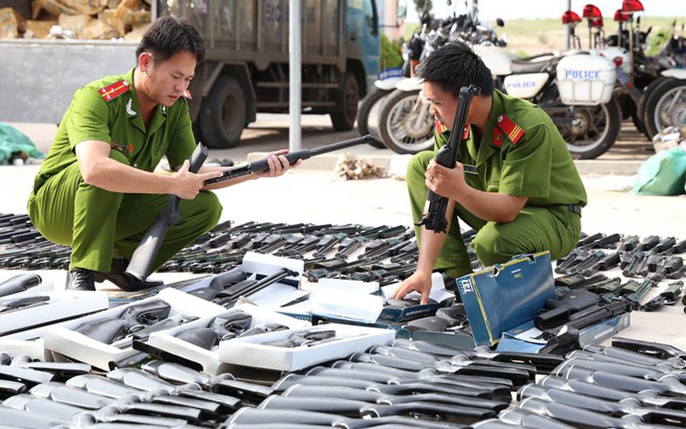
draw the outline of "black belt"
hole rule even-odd
[[[568,210],[577,214],[580,216],[581,216],[582,212],[582,205],[580,204],[569,204],[571,205],[566,205],[566,206]]]

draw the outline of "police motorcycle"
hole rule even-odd
[[[426,99],[420,95],[421,89],[421,83],[418,78],[412,76],[396,82],[395,89],[391,92],[379,104],[378,117],[370,117],[369,128],[373,135],[377,136],[387,147],[397,153],[406,154],[412,154],[433,148],[434,121],[429,112],[430,105]],[[502,46],[506,45],[506,40],[498,37],[494,30],[488,26],[480,24],[476,17],[478,13],[477,1],[473,1],[470,13],[453,16],[441,22],[435,28],[421,33],[425,41],[418,62],[431,54],[434,50],[451,41],[460,40],[470,44],[488,44]],[[502,20],[498,20],[498,25],[504,25]]]
[[[402,51],[403,63],[402,67],[388,69],[384,70],[379,74],[379,78],[374,83],[374,88],[361,101],[358,107],[357,119],[357,124],[360,135],[364,135],[371,134],[378,137],[378,134],[372,132],[369,126],[370,121],[378,121],[380,108],[387,95],[394,91],[398,83],[413,76],[422,54],[424,48],[427,33],[431,22],[429,14],[425,12],[421,18],[421,25],[420,29],[414,32],[410,40],[402,45]],[[374,138],[369,144],[377,148],[386,148],[386,145],[381,141]]]
[[[656,58],[664,64],[659,77],[654,80],[646,87],[642,102],[639,106],[639,112],[642,116],[646,137],[651,138],[669,126],[679,128],[686,125],[686,38],[682,35],[676,35],[676,21],[672,27],[672,37],[664,44]]]
[[[664,45],[657,55],[650,57],[645,54],[646,43],[652,27],[644,31],[640,27],[642,17],[634,15],[645,10],[640,0],[623,0],[622,6],[615,14],[615,19],[618,23],[618,33],[605,39],[608,46],[622,48],[629,55],[624,60],[624,65],[616,70],[620,91],[619,98],[624,118],[631,117],[637,129],[646,135],[649,140],[667,126],[680,126],[686,124],[686,59],[686,48],[683,36],[676,36],[676,21],[673,22],[671,38]],[[628,69],[624,72],[628,63]]]

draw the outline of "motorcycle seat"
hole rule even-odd
[[[552,53],[546,53],[535,56],[517,59],[513,59],[511,65],[511,69],[513,73],[534,73],[541,72],[545,70],[559,61],[559,57]]]

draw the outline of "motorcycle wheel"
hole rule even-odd
[[[413,154],[426,150],[432,149],[434,145],[434,123],[429,112],[429,103],[419,96],[419,90],[403,91],[396,89],[387,96],[381,109],[378,124],[378,129],[374,135],[379,136],[384,144],[390,149],[399,154]]]
[[[660,85],[650,94],[646,100],[644,119],[646,130],[650,136],[654,136],[668,126],[680,127],[686,125],[686,79],[673,79],[667,80]]]
[[[390,90],[383,90],[379,88],[374,88],[371,92],[366,95],[359,104],[357,116],[357,126],[361,136],[370,134],[369,120],[377,117],[380,107],[383,103],[384,97],[390,93]],[[384,149],[387,148],[382,141],[380,141],[378,136],[374,134],[374,140],[368,143],[375,148]]]
[[[643,91],[641,99],[639,101],[636,114],[642,123],[642,127],[641,131],[646,137],[650,141],[652,141],[653,134],[651,136],[646,128],[645,121],[646,104],[647,100],[657,88],[665,82],[672,79],[664,76],[659,76],[647,85]]]
[[[616,98],[613,97],[608,103],[596,106],[570,106],[571,112],[572,125],[558,125],[559,130],[567,145],[569,151],[574,159],[593,159],[603,154],[614,144],[620,131],[622,119],[621,108]]]

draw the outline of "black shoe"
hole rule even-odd
[[[113,259],[112,262],[110,271],[104,273],[100,272],[93,272],[95,282],[102,282],[106,280],[110,281],[124,291],[137,291],[163,285],[163,281],[142,281],[131,275],[125,272],[129,262],[124,259]]]
[[[67,290],[95,291],[94,276],[94,272],[90,270],[84,269],[76,268],[69,271],[65,288]]]

